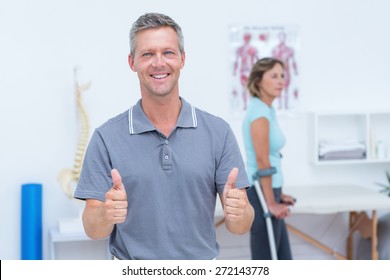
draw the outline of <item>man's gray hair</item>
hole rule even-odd
[[[157,13],[148,13],[139,17],[133,24],[131,28],[129,36],[130,42],[130,53],[133,58],[135,50],[136,42],[136,37],[137,33],[143,30],[150,29],[156,29],[164,27],[169,27],[173,28],[177,35],[179,46],[180,52],[183,53],[184,51],[184,39],[181,28],[172,18],[163,14]]]

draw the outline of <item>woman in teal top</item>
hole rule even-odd
[[[258,170],[264,170],[273,167],[276,169],[276,173],[270,176],[260,177],[260,183],[268,208],[272,215],[272,221],[274,230],[277,254],[279,259],[292,259],[288,235],[284,221],[284,218],[290,214],[289,210],[289,206],[294,204],[294,198],[288,195],[283,194],[282,187],[284,183],[281,167],[281,156],[280,151],[283,147],[285,143],[285,138],[278,124],[276,113],[272,105],[275,98],[280,97],[284,86],[284,65],[282,61],[274,58],[262,58],[253,67],[250,74],[247,87],[252,97],[249,103],[243,123],[243,136],[247,159],[247,165],[248,175],[253,186],[252,175]],[[249,200],[255,210],[255,218],[251,230],[251,239],[250,237],[252,259],[271,259],[270,247],[267,234],[266,225],[259,199],[253,187],[247,190]]]

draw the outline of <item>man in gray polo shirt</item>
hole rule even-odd
[[[83,216],[84,229],[91,239],[110,237],[110,251],[117,259],[212,259],[217,257],[219,249],[214,226],[214,216],[217,192],[223,205],[226,225],[231,232],[241,234],[249,230],[254,218],[253,208],[248,201],[245,189],[249,184],[244,165],[234,134],[228,124],[219,118],[193,107],[179,95],[178,80],[185,61],[183,38],[180,26],[169,17],[161,14],[144,14],[134,23],[130,32],[130,45],[129,64],[131,69],[137,73],[140,83],[141,99],[127,111],[111,119],[96,129],[89,143],[75,197],[87,200]]]

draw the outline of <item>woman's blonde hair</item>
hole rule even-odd
[[[262,80],[264,73],[271,69],[277,64],[280,64],[284,69],[284,64],[281,60],[271,57],[267,57],[259,60],[253,65],[251,72],[248,79],[247,86],[249,92],[251,96],[258,97],[260,97],[260,91],[258,87],[259,82]]]

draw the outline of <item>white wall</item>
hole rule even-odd
[[[281,123],[288,139],[284,154],[284,164],[287,183],[295,185],[306,184],[347,182],[369,184],[382,180],[387,164],[332,167],[313,167],[308,161],[309,146],[307,124],[305,113],[309,110],[336,109],[389,109],[388,79],[390,72],[390,41],[388,33],[390,4],[386,1],[323,0],[319,1],[290,0],[192,1],[171,0],[159,1],[118,1],[66,0],[59,1],[39,0],[0,0],[0,7],[0,128],[0,170],[3,183],[0,188],[0,259],[20,259],[20,185],[29,182],[41,182],[44,186],[44,256],[48,255],[47,230],[57,226],[58,219],[75,215],[78,210],[76,203],[67,199],[57,183],[57,174],[63,168],[72,166],[78,137],[78,128],[73,89],[73,67],[80,64],[83,80],[92,80],[92,88],[84,96],[92,127],[96,127],[107,119],[125,110],[140,97],[136,75],[127,67],[129,25],[144,12],[161,12],[170,15],[183,27],[187,60],[181,78],[181,94],[194,105],[224,118],[230,122],[241,144],[240,120],[229,117],[229,43],[228,25],[233,24],[264,25],[277,24],[297,24],[300,28],[300,43],[299,56],[302,111],[293,118],[281,117]]]

